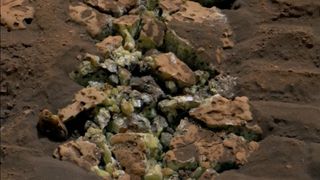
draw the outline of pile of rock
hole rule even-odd
[[[71,16],[75,21],[85,25],[89,33],[102,41],[95,44],[100,53],[96,55],[87,53],[81,57],[81,65],[70,75],[74,80],[85,87],[75,95],[73,103],[59,110],[56,116],[48,110],[41,111],[38,128],[41,132],[52,138],[65,140],[72,136],[77,136],[76,140],[67,142],[59,146],[54,153],[54,157],[73,162],[84,168],[90,170],[107,179],[168,179],[191,178],[201,179],[212,178],[216,176],[225,169],[237,167],[247,162],[247,158],[259,147],[256,141],[261,134],[260,128],[253,122],[247,97],[237,97],[233,100],[229,100],[219,95],[230,91],[230,86],[222,86],[219,80],[231,79],[220,75],[218,79],[212,66],[202,64],[198,66],[195,62],[204,62],[212,64],[209,60],[203,61],[199,48],[192,42],[179,35],[179,27],[173,24],[186,23],[183,27],[196,23],[215,28],[226,38],[231,34],[223,34],[223,27],[228,27],[225,17],[215,8],[205,8],[194,2],[184,1],[145,1],[124,0],[114,1],[92,1],[88,0],[83,4],[74,4],[70,6]],[[79,132],[69,124],[80,124],[84,117],[86,121]],[[215,35],[211,38],[217,40],[219,36]],[[223,41],[219,41],[224,49]],[[206,52],[207,48],[200,51]]]

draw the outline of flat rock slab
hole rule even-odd
[[[250,106],[248,102],[249,101],[247,97],[236,97],[235,100],[229,100],[219,95],[214,96],[205,100],[205,102],[198,107],[193,109],[189,111],[190,116],[205,123],[209,127],[214,128],[218,127],[235,126],[244,126],[248,122],[252,120],[252,114],[250,110]]]

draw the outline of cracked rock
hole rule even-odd
[[[92,143],[88,141],[85,141],[81,139],[77,139],[77,140],[70,141],[61,145],[54,151],[53,156],[58,159],[60,160],[73,162],[79,166],[88,170],[91,170],[91,168],[98,165],[100,161],[101,156],[101,152],[100,151],[95,144]]]
[[[1,24],[5,25],[9,30],[20,29],[26,29],[26,24],[30,24],[34,17],[35,9],[31,6],[27,5],[25,0],[2,0],[1,3]]]
[[[186,1],[183,5],[182,3],[180,10],[167,18],[167,31],[165,39],[166,50],[175,53],[178,57],[186,62],[190,67],[204,70],[208,69],[208,65],[212,64],[216,65],[222,63],[225,57],[223,52],[224,43],[228,39],[232,40],[232,32],[227,20],[227,17],[218,9],[214,7],[210,8],[206,8],[200,5],[198,2]],[[198,39],[203,39],[202,41],[198,41]]]
[[[179,87],[185,87],[194,85],[196,83],[196,79],[194,74],[192,70],[182,61],[175,56],[175,54],[171,53],[164,53],[156,55],[155,55],[150,58],[146,60],[150,65],[156,72],[162,80],[171,80],[177,83]]]
[[[250,106],[248,102],[248,97],[236,97],[235,100],[229,100],[219,95],[216,95],[212,97],[207,99],[198,107],[193,109],[189,111],[190,116],[205,123],[209,127],[213,128],[217,127],[236,126],[241,126],[245,125],[252,120],[252,115],[250,110]]]
[[[104,14],[101,13],[85,4],[81,3],[75,3],[69,5],[69,14],[72,20],[75,22],[85,26],[88,33],[93,37],[98,39],[102,39],[107,36],[111,34],[112,30],[112,17],[108,15]]]
[[[116,0],[118,1],[110,0],[85,0],[84,2],[98,9],[103,12],[111,14],[116,17],[120,17],[121,16],[137,5],[137,0]]]
[[[120,36],[109,36],[102,41],[96,44],[97,49],[103,54],[109,56],[111,53],[113,51],[121,46],[122,46],[123,38]]]
[[[208,169],[209,168],[215,168],[219,169],[221,167],[226,163],[230,164],[234,164],[234,166],[238,166],[244,164],[247,160],[247,159],[253,151],[257,150],[258,145],[255,141],[247,142],[243,137],[230,133],[230,134],[223,132],[214,132],[207,130],[203,129],[187,120],[181,120],[180,124],[177,128],[176,132],[170,143],[170,150],[166,153],[164,159],[166,166],[174,170],[183,169],[194,169],[198,166]]]

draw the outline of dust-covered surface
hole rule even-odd
[[[264,132],[259,150],[253,153],[245,164],[238,169],[223,172],[218,179],[319,179],[320,161],[318,157],[320,149],[320,80],[320,46],[320,2],[308,0],[264,0],[260,1],[246,0],[236,2],[231,10],[223,10],[229,20],[235,39],[234,48],[224,50],[225,56],[219,63],[218,69],[227,73],[233,77],[237,77],[238,86],[235,95],[249,97],[253,111],[253,118],[258,121]],[[86,29],[71,22],[68,15],[69,1],[32,1],[31,6],[35,7],[35,13],[32,21],[25,30],[8,32],[5,27],[1,25],[1,179],[68,179],[72,178],[83,179],[95,179],[93,175],[72,164],[51,158],[53,151],[59,144],[37,135],[36,125],[40,109],[46,107],[53,111],[65,106],[70,102],[73,96],[81,87],[71,80],[67,74],[76,69],[78,55],[85,52],[96,53],[94,42],[86,33]],[[197,39],[200,45],[204,46],[208,43],[207,39]],[[186,36],[190,36],[190,30]]]

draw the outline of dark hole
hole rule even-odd
[[[18,22],[14,22],[14,24],[12,24],[16,27],[20,25],[19,24]]]
[[[24,21],[26,24],[31,24],[33,20],[32,18],[25,18]]]
[[[214,6],[215,6],[221,9],[231,9],[233,5],[236,0],[194,0],[192,1],[199,2],[202,6],[210,8]]]

